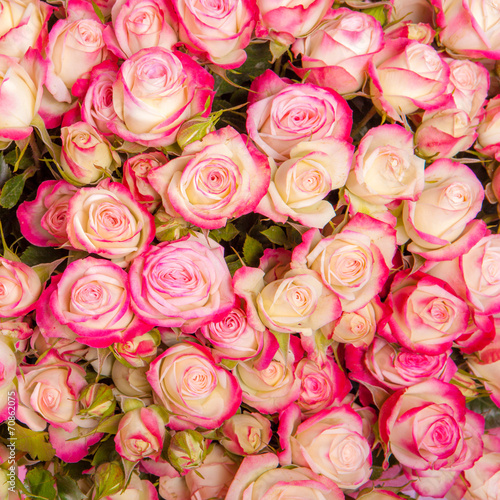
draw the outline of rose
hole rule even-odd
[[[259,148],[269,156],[276,160],[283,161],[288,158],[293,147],[304,141],[313,141],[332,137],[339,140],[350,142],[349,136],[352,125],[352,112],[344,99],[332,90],[309,84],[293,84],[290,80],[280,78],[269,69],[253,81],[250,90],[246,127],[249,135]]]
[[[67,221],[67,213],[69,201],[78,188],[65,181],[50,180],[42,182],[38,188],[36,198],[32,201],[25,201],[17,208],[17,215],[23,236],[34,245],[44,247],[48,246],[55,247],[64,245],[68,243],[68,238],[66,229]]]
[[[172,414],[167,425],[174,430],[183,430],[199,426],[208,429],[216,429],[227,419],[234,415],[241,403],[241,390],[234,376],[224,369],[216,365],[208,349],[198,345],[186,342],[172,346],[153,361],[147,374],[148,380],[161,404]]]
[[[211,239],[191,235],[179,240],[150,247],[141,255],[134,260],[129,273],[130,277],[133,306],[138,316],[151,323],[159,326],[180,327],[187,333],[193,333],[201,326],[211,321],[218,321],[233,307],[235,300],[230,274],[223,257],[223,248]]]
[[[253,326],[262,331],[266,327],[275,332],[284,333],[292,333],[299,332],[307,336],[312,335],[314,331],[321,329],[337,318],[341,313],[340,303],[336,295],[323,285],[319,275],[315,272],[305,268],[293,269],[287,272],[282,279],[275,280],[266,285],[263,278],[265,274],[261,269],[242,267],[236,271],[233,280],[235,291],[238,295],[245,298],[247,305],[247,314],[254,322]]]
[[[42,86],[44,82],[46,71],[46,64],[42,60],[39,52],[30,49],[20,61],[4,55],[0,55],[0,106],[2,117],[2,121],[0,125],[0,145],[4,150],[12,140],[20,140],[28,138],[34,129],[30,126],[39,111],[42,95]]]
[[[472,121],[464,110],[451,108],[437,111],[427,111],[423,114],[422,121],[415,133],[415,143],[418,149],[419,154],[425,157],[434,159],[445,158],[450,158],[462,151],[469,149],[477,138],[476,127],[479,122],[478,118]]]
[[[387,40],[384,49],[375,55],[369,66],[370,86],[370,93],[374,105],[380,113],[384,113],[396,121],[403,122],[403,116],[413,113],[419,109],[434,109],[445,103],[449,98],[446,90],[449,80],[449,67],[431,46],[407,39],[400,38],[396,40]]]
[[[82,461],[89,451],[90,446],[94,445],[100,441],[105,433],[96,432],[95,428],[98,422],[88,419],[80,423],[90,424],[90,427],[78,427],[71,431],[67,431],[61,428],[50,425],[48,429],[49,441],[55,451],[55,455],[63,461],[69,463],[76,463]]]
[[[121,160],[119,154],[111,148],[110,143],[93,127],[87,123],[83,122],[78,122],[69,126],[61,128],[61,134],[62,146],[60,163],[63,177],[68,181],[77,186],[82,186],[90,184],[95,184],[104,178],[111,175],[114,170],[121,165]]]
[[[153,408],[142,407],[127,411],[120,420],[117,433],[114,439],[116,450],[123,458],[132,462],[136,462],[145,458],[149,458],[158,459],[163,449],[163,442],[166,434],[165,427],[165,423],[158,412]]]
[[[12,261],[0,256],[0,317],[19,317],[26,314],[35,308],[38,299],[42,291],[42,284],[38,275],[31,267],[21,262]]]
[[[488,93],[490,82],[489,72],[484,66],[479,63],[468,60],[458,60],[450,58],[444,59],[448,63],[450,70],[450,79],[447,91],[451,96],[454,103],[454,107],[464,110],[471,120],[482,114],[482,108]]]
[[[148,331],[151,327],[136,316],[131,308],[128,276],[120,267],[106,260],[89,257],[72,262],[66,268],[49,298],[50,306],[55,317],[61,324],[66,325],[77,334],[78,342],[94,347],[106,347],[115,342],[127,341]]]
[[[232,453],[239,455],[249,455],[256,454],[267,446],[272,436],[271,421],[258,413],[243,412],[245,413],[233,415],[230,419],[226,420],[220,429],[221,435],[220,444],[227,450]]]
[[[67,17],[56,22],[50,31],[47,44],[45,48],[46,58],[49,62],[47,78],[45,85],[49,92],[58,103],[71,103],[73,99],[70,90],[76,82],[90,72],[92,68],[108,58],[108,51],[103,39],[104,26],[95,13],[90,3],[77,0],[69,0],[67,7]],[[49,122],[48,127],[58,123]],[[51,113],[50,108],[46,112]]]
[[[364,356],[364,365],[373,376],[386,387],[392,390],[396,390],[414,385],[425,380],[434,378],[448,382],[453,378],[457,368],[450,356],[450,350],[434,355],[418,353],[388,342],[384,338],[376,337]]]
[[[364,214],[358,213],[343,227],[340,233],[322,239],[316,229],[304,233],[302,243],[295,248],[292,259],[292,268],[306,266],[320,274],[324,284],[339,296],[343,312],[353,312],[363,307],[377,295],[385,284],[396,248],[395,230],[387,224],[372,218]]]
[[[239,307],[234,307],[225,317],[218,321],[213,321],[206,324],[201,327],[200,332],[197,336],[203,342],[209,341],[212,346],[212,353],[214,357],[218,362],[222,359],[233,359],[242,360],[252,358],[261,353],[264,356],[273,349],[277,347],[272,334],[266,330],[265,332],[260,331],[252,327],[248,322],[245,312]]]
[[[395,457],[416,480],[413,487],[417,493],[427,496],[440,497],[444,496],[451,486],[461,470],[469,469],[482,456],[482,443],[481,438],[484,428],[484,417],[465,408],[465,398],[457,387],[439,380],[431,379],[398,391],[385,402],[380,411],[379,424],[381,439]]]
[[[271,360],[264,367],[257,359],[239,362],[232,371],[242,390],[242,399],[244,403],[251,406],[260,412],[266,414],[272,414],[282,410],[299,398],[301,381],[295,377],[293,364],[295,360],[293,354],[289,351],[286,359],[281,350],[277,350]]]
[[[342,500],[344,495],[335,483],[322,475],[316,474],[306,467],[288,468],[277,468],[279,462],[277,456],[271,453],[258,455],[245,457],[238,470],[226,496],[226,500],[270,500],[274,498],[299,498],[303,500]]]
[[[420,43],[431,45],[435,36],[435,31],[428,23],[412,23],[408,21],[404,21],[403,23],[396,23],[392,28],[385,32],[385,36],[391,39],[406,38],[417,41]]]
[[[186,55],[179,52],[172,52],[160,47],[141,50],[125,61],[120,68],[116,81],[113,85],[113,104],[117,117],[108,124],[109,129],[124,140],[141,144],[150,147],[168,146],[175,142],[177,133],[183,122],[197,114],[208,115],[213,95],[213,77]]]
[[[18,370],[18,392],[19,404],[16,417],[34,431],[43,431],[48,424],[69,431],[75,430],[78,426],[76,417],[79,406],[78,398],[80,392],[87,384],[85,377],[85,370],[77,364],[61,360],[53,350],[47,353],[44,357],[39,359],[36,365],[19,365]]]
[[[479,58],[500,59],[500,33],[497,24],[500,19],[500,15],[496,5],[486,0],[432,0],[431,4],[435,7],[437,14],[437,24],[440,29],[439,36],[440,41],[450,53],[458,54],[470,58]]]
[[[338,366],[332,358],[326,357],[325,362],[321,367],[311,359],[305,358],[301,359],[297,365],[295,372],[295,376],[301,380],[301,391],[297,404],[304,416],[310,416],[335,405],[339,405],[349,392],[352,386],[342,370]]]
[[[277,39],[278,43],[287,45],[292,44],[295,38],[302,37],[306,35],[314,29],[322,19],[330,7],[332,2],[325,0],[307,0],[298,4],[291,0],[279,0],[271,4],[264,0],[257,0],[257,6],[259,10],[259,22],[256,31],[257,37],[270,37],[273,39]]]
[[[104,34],[104,39],[109,49],[118,57],[126,59],[142,49],[159,46],[171,50],[177,41],[177,25],[172,8],[168,3],[155,0],[119,0],[113,4],[111,11],[111,25],[106,27]]]
[[[183,474],[192,469],[196,469],[201,465],[207,454],[207,447],[210,441],[205,440],[202,434],[196,431],[190,429],[188,430],[180,431],[173,433],[169,442],[167,455],[169,462],[173,465],[176,470]]]
[[[179,39],[192,53],[204,56],[211,62],[221,67],[230,69],[240,67],[246,61],[246,54],[244,50],[250,42],[256,21],[257,10],[254,0],[225,0],[215,5],[206,0],[196,1],[172,0],[179,20]]]
[[[229,218],[237,217],[253,211],[268,189],[270,176],[270,170],[267,158],[232,127],[226,127],[208,134],[200,141],[195,141],[184,148],[182,155],[151,171],[148,175],[148,179],[155,190],[160,193],[166,213],[175,217],[182,217],[187,221],[205,229],[214,229],[224,227]]]
[[[322,411],[300,423],[298,409],[292,405],[280,415],[280,426],[278,430],[281,445],[284,450],[281,454],[280,461],[283,465],[295,464],[304,467],[308,467],[314,472],[322,475],[332,480],[342,489],[357,489],[369,479],[371,472],[372,457],[369,443],[363,435],[363,422],[361,417],[351,408],[347,405]]]
[[[128,397],[140,399],[145,404],[152,404],[151,397],[152,390],[146,376],[149,366],[140,367],[138,368],[128,367],[117,361],[115,361],[112,368],[111,377],[116,387],[121,394]],[[117,399],[119,399],[119,395],[117,395]]]
[[[277,167],[274,162],[271,162],[272,175],[267,195],[263,197],[256,209],[260,213],[269,217],[276,222],[286,222],[289,217],[302,224],[312,227],[322,228],[333,218],[335,212],[331,204],[324,200],[333,189],[341,188],[345,183],[350,166],[354,149],[352,145],[346,142],[330,138],[319,141],[303,142],[296,145],[290,152],[290,158]]]
[[[136,368],[146,366],[156,357],[158,347],[160,343],[160,335],[156,329],[154,329],[141,335],[136,334],[131,340],[125,342],[123,341],[112,345],[112,349],[117,359]]]
[[[349,199],[355,210],[359,210],[365,203],[376,205],[386,205],[396,200],[408,199],[414,201],[418,198],[424,187],[424,175],[425,161],[414,154],[413,139],[413,134],[398,125],[382,125],[370,129],[361,140],[353,162],[353,166],[346,183]]]
[[[47,33],[47,22],[53,9],[47,3],[37,0],[7,0],[2,3],[2,11],[0,15],[0,54],[12,57],[19,59],[23,57],[30,47],[41,49],[45,40]]]
[[[360,89],[364,82],[368,68],[369,60],[383,47],[383,31],[379,22],[372,16],[346,8],[329,10],[316,30],[307,36],[296,40],[291,49],[296,58],[300,53],[302,69],[294,68],[295,72],[302,78],[308,73],[307,81],[316,85],[324,87],[330,87],[341,94],[352,93]]]
[[[10,409],[9,400],[15,390],[14,380],[17,366],[17,360],[13,351],[1,336],[0,338],[0,422],[5,422],[10,415]]]
[[[81,188],[69,201],[67,230],[70,243],[74,248],[98,254],[110,259],[119,264],[125,266],[144,250],[151,242],[155,236],[154,219],[148,211],[134,199],[129,190],[119,183],[106,179],[97,186],[89,188]]]
[[[392,334],[399,344],[411,350],[425,354],[438,355],[450,349],[454,340],[461,336],[467,330],[469,318],[469,309],[467,304],[454,293],[453,289],[440,279],[427,275],[419,271],[411,274],[407,270],[397,273],[392,283],[387,303],[392,308],[392,313],[388,318],[388,324]]]
[[[417,201],[404,201],[402,217],[405,229],[412,242],[408,247],[408,251],[421,254],[425,257],[433,250],[440,249],[460,238],[468,223],[473,220],[479,211],[484,197],[484,191],[482,185],[470,168],[462,164],[446,159],[441,159],[436,161],[425,170],[425,183],[423,192]],[[459,254],[447,252],[446,255],[432,257],[440,260],[452,258]],[[466,241],[458,248],[456,252],[465,252],[470,238],[466,237]]]
[[[400,499],[401,497],[395,493],[389,490],[385,490],[377,488],[361,495],[357,497],[360,500],[389,500]]]
[[[478,135],[478,140],[475,147],[480,153],[490,157],[495,157],[498,153],[500,149],[500,96],[496,96],[488,101],[485,109],[485,113],[483,118],[477,129]]]
[[[117,63],[107,60],[96,66],[91,70],[87,89],[86,89],[84,98],[82,99],[81,114],[82,120],[98,130],[102,134],[106,136],[114,135],[108,127],[109,123],[117,117],[113,107],[113,84],[116,80],[118,69]]]
[[[161,203],[161,197],[150,184],[149,175],[151,171],[158,167],[167,163],[168,159],[163,153],[156,151],[149,153],[145,153],[134,156],[125,161],[123,167],[123,183],[130,191],[134,198],[146,207],[151,213],[155,212],[158,207]]]

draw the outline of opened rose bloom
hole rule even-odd
[[[198,345],[189,343],[181,343],[168,349],[151,363],[147,376],[156,396],[163,406],[172,414],[168,422],[169,427],[176,430],[182,430],[200,426],[207,429],[213,429],[219,427],[226,419],[235,414],[241,403],[241,390],[234,376],[224,369],[216,365],[208,349]]]

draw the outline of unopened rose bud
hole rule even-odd
[[[189,224],[181,217],[178,218],[169,216],[163,209],[159,209],[155,215],[156,237],[159,241],[170,241],[177,240],[187,235],[189,231]]]
[[[79,412],[90,417],[100,417],[98,418],[106,417],[113,414],[116,407],[116,401],[111,388],[105,384],[98,383],[87,386],[81,393],[81,400],[82,410]]]
[[[124,474],[120,465],[116,462],[112,462],[101,464],[96,470],[94,478],[95,484],[95,495],[92,500],[97,500],[103,497],[115,494],[121,490],[123,486]]]
[[[177,144],[183,149],[190,143],[203,139],[204,136],[215,130],[215,124],[221,113],[214,113],[207,118],[194,118],[185,122],[181,126],[177,135]]]
[[[151,331],[133,338],[132,340],[126,342],[113,344],[112,348],[118,361],[123,362],[135,368],[147,366],[156,357],[157,349],[161,341],[161,337],[157,329],[150,330]]]
[[[171,464],[180,472],[185,470],[199,467],[203,462],[207,453],[207,448],[205,439],[199,432],[192,430],[184,430],[176,433],[171,440],[168,452],[168,458]]]

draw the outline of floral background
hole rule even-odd
[[[279,0],[0,0],[0,223],[3,252],[0,268],[0,498],[60,500],[263,500],[389,500],[393,499],[500,500],[500,237],[498,230],[500,187],[500,4],[494,0],[389,0],[385,1]]]

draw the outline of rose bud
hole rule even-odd
[[[207,444],[202,434],[193,430],[189,429],[182,431],[176,432],[172,438],[167,453],[169,462],[181,473],[187,470],[199,467],[203,462],[207,453]]]
[[[116,449],[120,456],[130,461],[135,462],[147,458],[158,459],[163,449],[163,442],[166,434],[165,423],[159,412],[152,407],[144,407],[131,410],[125,413],[121,419],[118,427],[118,431],[114,438]]]
[[[216,117],[219,113],[215,113],[206,118],[194,118],[187,121],[182,124],[177,134],[177,144],[183,149],[189,144],[196,141],[201,140],[209,133],[213,132],[215,129]]]
[[[116,407],[116,401],[111,388],[105,384],[97,383],[88,386],[84,388],[80,395],[80,403],[82,407],[79,414],[89,417],[103,418],[112,415]]]
[[[267,446],[272,436],[271,424],[270,420],[258,413],[252,413],[246,412],[241,414],[237,414],[225,421],[219,431],[224,435],[220,440],[220,444],[230,452],[239,455],[247,455],[256,454]]]
[[[82,186],[90,184],[95,184],[105,177],[110,175],[122,163],[117,152],[112,150],[110,143],[93,127],[87,123],[83,122],[74,123],[76,124],[61,128],[61,136],[62,144],[61,159],[62,175],[68,181],[77,186]]]
[[[149,481],[145,480],[141,480],[137,473],[133,473],[130,480],[127,484],[126,488],[122,491],[122,486],[120,483],[120,487],[116,493],[111,494],[109,493],[102,497],[102,500],[125,500],[129,499],[140,500],[158,500],[158,493],[154,485]],[[97,500],[97,496],[91,500]]]
[[[154,219],[156,230],[156,237],[160,242],[178,240],[188,235],[191,224],[185,221],[185,219],[181,217],[173,217],[165,212],[164,208],[160,208],[155,214]]]
[[[94,476],[95,492],[94,500],[100,499],[119,492],[122,488],[125,477],[122,469],[118,462],[102,463],[97,469]]]
[[[141,335],[137,335],[127,342],[116,343],[111,346],[116,358],[121,362],[122,362],[136,368],[147,366],[156,357],[157,349],[161,341],[161,337],[157,329],[154,329]]]

